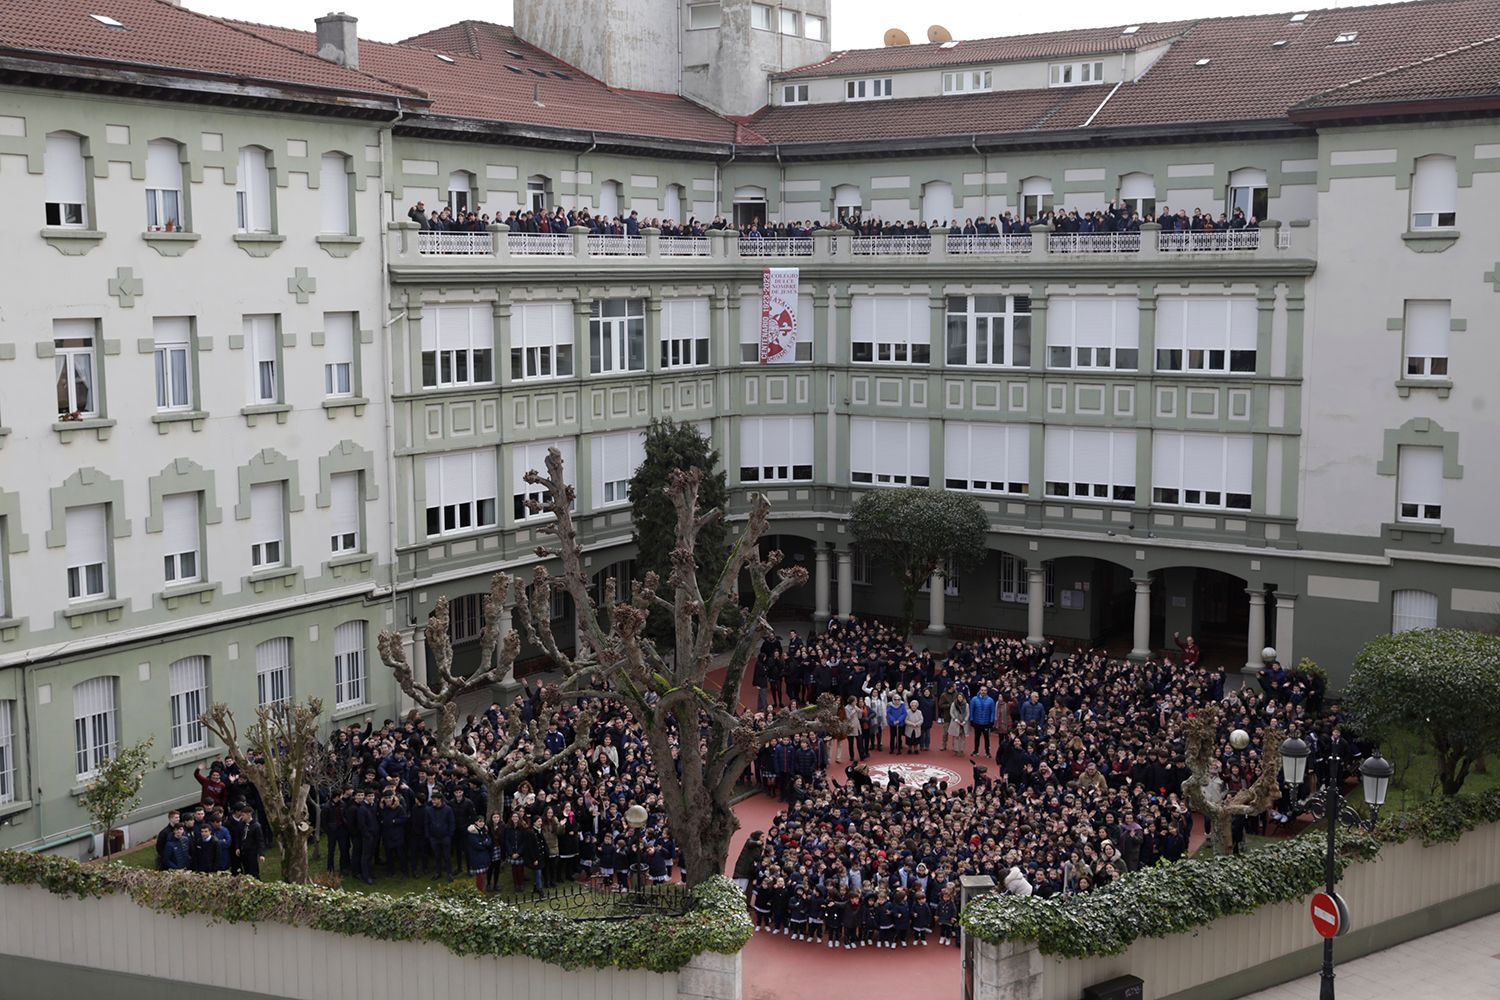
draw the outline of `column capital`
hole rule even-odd
[[[1285,593],[1278,590],[1274,596],[1278,607],[1285,606],[1294,606],[1297,599],[1300,595],[1293,593]]]
[[[1252,588],[1247,588],[1245,592],[1248,595],[1251,605],[1258,604],[1265,605],[1266,595],[1265,590],[1259,590]]]
[[[1151,577],[1132,577],[1131,581],[1135,586],[1137,592],[1145,591],[1149,592],[1153,582]]]

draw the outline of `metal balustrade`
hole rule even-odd
[[[931,236],[913,235],[893,235],[891,236],[855,236],[852,240],[852,253],[857,256],[890,255],[902,256],[913,255],[928,255],[932,247],[932,240]]]
[[[509,233],[507,237],[507,246],[511,255],[572,256],[572,239],[566,234]]]
[[[1277,230],[1277,239],[1276,246],[1278,250],[1289,250],[1291,247],[1291,230],[1284,226]]]
[[[711,252],[708,237],[671,237],[663,236],[659,240],[660,253],[665,256],[709,256]]]
[[[607,235],[588,235],[588,251],[591,256],[645,256],[645,239],[640,236],[607,234]]]
[[[740,257],[810,257],[813,253],[813,241],[811,237],[775,238],[739,238],[738,245]]]
[[[1260,230],[1248,229],[1184,233],[1176,232],[1159,234],[1159,249],[1164,252],[1202,252],[1245,251],[1258,249],[1260,242]]]
[[[1084,253],[1138,253],[1141,248],[1141,237],[1139,232],[1103,232],[1101,233],[1052,233],[1048,235],[1047,247],[1049,252],[1073,254]]]
[[[1022,254],[1031,252],[1033,239],[1030,234],[970,235],[951,235],[947,236],[947,249],[950,254],[969,255],[989,255]]]
[[[417,252],[422,255],[490,255],[493,251],[492,235],[487,232],[474,232],[418,231],[417,236]]]

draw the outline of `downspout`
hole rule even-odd
[[[785,218],[784,204],[785,200],[785,169],[780,151],[779,144],[775,144],[775,152],[779,173],[777,214],[783,217],[779,220],[784,224],[790,221]]]
[[[589,148],[580,153],[575,153],[575,164],[573,188],[573,194],[574,208],[577,209],[578,199],[579,175],[581,169],[581,158],[591,153],[597,148],[597,134],[591,131],[591,144]]]
[[[396,551],[396,513],[397,503],[394,464],[395,449],[393,412],[394,406],[389,394],[396,388],[391,382],[394,371],[394,353],[391,342],[390,329],[397,319],[405,316],[404,306],[400,317],[393,315],[389,266],[389,240],[381,239],[381,293],[383,313],[387,318],[383,325],[381,338],[384,364],[382,375],[384,398],[384,427],[387,455],[385,466],[387,524],[387,545],[390,556],[389,578],[391,623],[399,627],[400,618],[397,606],[397,594],[399,579],[399,561]],[[393,130],[406,116],[398,96],[396,118],[380,130],[380,138],[382,170],[389,170],[391,178],[395,175]],[[393,216],[393,199],[383,177],[380,189],[382,217]]]

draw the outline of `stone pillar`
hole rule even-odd
[[[841,620],[848,620],[852,615],[852,556],[850,551],[843,550],[836,553],[837,562],[838,588],[837,594],[838,616]]]
[[[1135,587],[1133,627],[1133,643],[1129,658],[1136,661],[1142,661],[1150,657],[1150,613],[1152,580],[1147,578],[1131,578]]]
[[[1294,643],[1294,618],[1296,595],[1278,592],[1275,596],[1275,641],[1279,661],[1288,669],[1294,669],[1297,662],[1293,653]]]
[[[827,623],[830,616],[830,562],[828,550],[823,545],[818,545],[815,552],[815,571],[814,575],[815,593],[815,608],[813,619],[815,624],[821,626]]]
[[[1264,665],[1260,653],[1265,647],[1265,618],[1266,604],[1264,590],[1247,589],[1249,600],[1249,610],[1247,634],[1247,658],[1244,668],[1245,674],[1258,674]]]
[[[1029,644],[1040,645],[1045,641],[1044,631],[1045,580],[1046,572],[1044,567],[1027,567],[1028,633],[1026,640]]]
[[[946,581],[942,573],[933,573],[929,580],[929,626],[925,633],[931,635],[945,635],[947,631],[945,623],[945,604],[946,598],[945,587]]]

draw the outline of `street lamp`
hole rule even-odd
[[[635,861],[629,867],[629,882],[634,901],[638,905],[644,904],[647,865],[640,860],[641,845],[638,840],[635,847]],[[625,813],[626,823],[638,834],[644,827],[648,819],[648,811],[643,805],[636,803],[628,808]]]
[[[1326,818],[1325,889],[1330,896],[1334,896],[1337,878],[1335,859],[1337,822],[1341,820],[1347,825],[1373,830],[1377,822],[1379,810],[1384,804],[1390,779],[1394,773],[1394,767],[1376,752],[1362,762],[1359,767],[1365,799],[1371,811],[1368,821],[1342,799],[1339,765],[1340,761],[1330,732],[1326,774],[1322,796],[1311,794],[1290,806],[1290,814],[1294,816],[1306,810],[1316,818]],[[1281,743],[1282,775],[1288,787],[1288,799],[1294,796],[1305,778],[1311,753],[1308,742],[1292,736]],[[1324,953],[1321,975],[1320,1000],[1335,1000],[1333,950],[1333,937],[1324,940]]]

